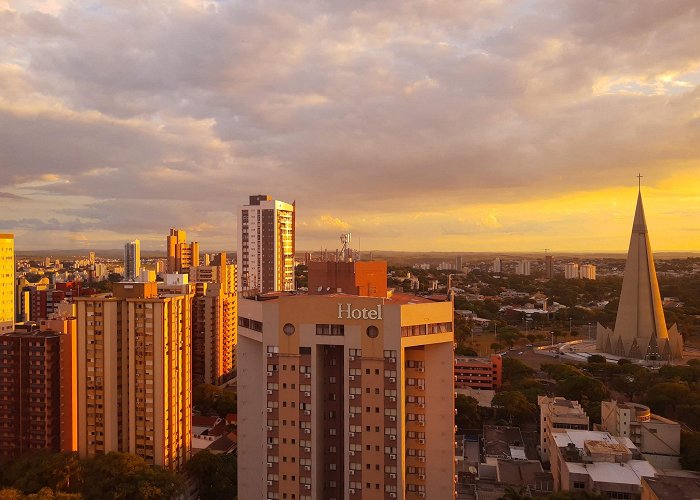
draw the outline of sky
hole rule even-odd
[[[0,0],[0,232],[14,232],[17,250],[119,248],[125,241],[139,237],[145,249],[164,249],[169,227],[182,228],[206,250],[235,249],[237,207],[259,192],[297,205],[297,250],[337,249],[341,232],[351,232],[363,250],[448,251],[626,251],[637,194],[637,173],[641,173],[646,214],[654,251],[700,251],[700,8],[696,0],[448,0],[262,1],[142,0]]]

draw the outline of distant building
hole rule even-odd
[[[124,249],[124,281],[138,281],[141,269],[140,248],[140,240],[137,239],[125,244]]]
[[[549,255],[545,255],[545,275],[546,279],[552,279],[554,276],[554,265],[553,256]]]
[[[592,264],[584,264],[580,266],[579,271],[581,279],[596,280],[596,266]]]
[[[501,273],[502,271],[502,265],[500,257],[496,257],[494,260],[491,270],[495,273]]]
[[[488,358],[459,356],[455,356],[454,361],[454,366],[455,388],[461,389],[466,388],[492,390],[500,389],[502,385],[502,356],[495,354]]]
[[[374,296],[385,296],[387,292],[387,261],[322,262],[316,261],[310,261],[308,267],[308,294],[315,295],[333,293],[344,293],[353,295]]]
[[[681,434],[681,428],[679,423],[651,413],[650,409],[644,405],[632,403],[619,403],[613,400],[601,402],[601,428],[615,436],[628,437],[643,454],[647,460],[657,467],[665,469],[680,469],[679,462]]]
[[[597,350],[618,356],[638,359],[667,361],[682,359],[683,353],[683,340],[675,324],[667,330],[655,267],[643,207],[641,194],[639,192],[617,314],[614,331],[597,324]]]
[[[166,264],[166,272],[172,274],[186,274],[191,266],[199,266],[199,242],[195,242],[187,243],[186,231],[178,229],[171,228],[170,233],[166,238],[167,259]]]
[[[88,255],[88,261],[90,266],[94,266],[95,264],[95,252],[91,251]]]
[[[665,475],[660,474],[655,477],[642,477],[642,491],[641,500],[696,500],[700,498],[700,473],[695,473],[689,472],[687,476]]]
[[[574,262],[565,264],[564,270],[564,275],[565,279],[579,279],[580,275],[579,264]]]
[[[0,234],[0,334],[12,332],[14,328],[15,316],[15,275],[14,234]]]
[[[625,499],[639,499],[642,492],[641,478],[646,477],[654,477],[657,471],[648,461],[644,460],[640,452],[628,438],[613,436],[607,432],[579,430],[567,430],[552,435],[554,442],[553,452],[550,456],[551,470],[554,481],[554,491],[566,491],[591,493],[597,491],[608,498]]]
[[[516,262],[516,265],[515,274],[529,276],[531,273],[531,262],[527,260],[523,260]]]
[[[553,434],[565,431],[569,429],[580,430],[588,430],[590,423],[589,418],[581,406],[578,401],[571,401],[561,397],[538,396],[538,404],[540,411],[540,450],[543,461],[548,462],[552,454],[555,453],[556,442],[553,438]]]
[[[238,283],[239,291],[250,291],[260,293],[275,291],[291,291],[295,289],[294,266],[295,236],[295,206],[272,198],[266,195],[255,195],[249,197],[249,204],[240,207],[238,221],[238,240],[237,253],[239,278]]]

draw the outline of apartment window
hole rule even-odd
[[[573,486],[574,489],[581,489],[581,490],[585,489],[585,484],[584,482],[574,481]]]

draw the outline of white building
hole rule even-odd
[[[124,251],[124,281],[136,281],[139,279],[141,267],[140,260],[140,240],[137,239],[125,244]]]
[[[515,274],[529,276],[531,273],[531,262],[526,260],[523,260],[516,263],[516,267]]]
[[[580,278],[583,279],[596,280],[596,266],[592,264],[584,264],[580,266],[579,274],[580,272]]]
[[[580,275],[579,264],[573,262],[571,263],[566,263],[564,269],[565,279],[579,279]]]
[[[581,406],[578,401],[571,401],[562,397],[558,397],[538,396],[538,403],[540,410],[540,451],[543,461],[548,462],[551,455],[556,453],[556,443],[553,438],[553,434],[567,431],[568,430],[588,430],[590,425],[589,418]]]
[[[238,228],[237,258],[239,274],[238,291],[252,291],[263,293],[274,291],[291,291],[295,289],[294,270],[295,228],[295,205],[273,199],[266,195],[254,195],[249,197],[249,204],[241,207],[239,211]]]
[[[492,272],[499,273],[503,272],[502,271],[502,265],[500,257],[496,257],[493,264],[492,268]]]

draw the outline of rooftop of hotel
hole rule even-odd
[[[313,297],[337,299],[362,297],[363,298],[381,298],[385,304],[407,305],[412,304],[426,304],[435,303],[437,300],[432,300],[428,297],[404,293],[393,293],[391,290],[386,297],[374,297],[337,292],[330,293],[319,295],[312,295],[295,291],[278,291],[274,292],[270,292],[249,297],[244,297],[250,300],[266,301],[273,300],[283,297],[289,298],[302,297]]]

